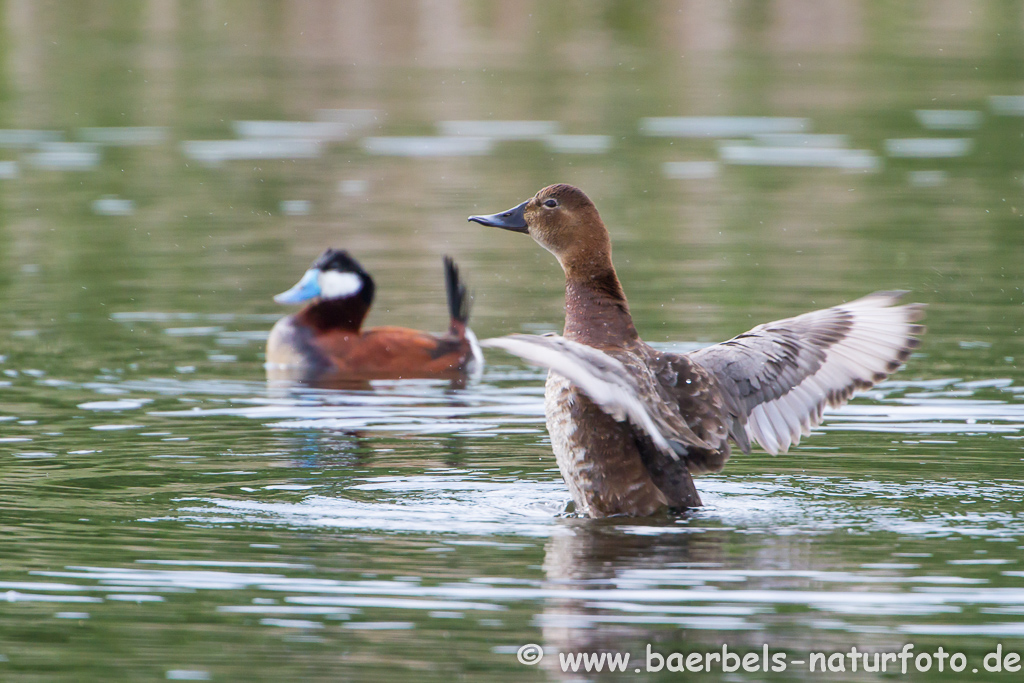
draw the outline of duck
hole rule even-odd
[[[562,335],[515,334],[483,340],[482,347],[500,349],[548,371],[544,403],[546,424],[557,463],[580,517],[644,516],[699,507],[703,504],[692,477],[722,470],[734,445],[747,454],[754,442],[770,454],[785,453],[823,419],[824,408],[844,405],[856,391],[870,388],[900,368],[920,342],[924,304],[898,304],[906,291],[879,291],[850,302],[757,326],[727,341],[686,353],[662,352],[641,341],[613,263],[610,236],[593,202],[582,190],[567,184],[554,184],[506,212],[468,217],[471,222],[528,235],[555,256],[565,273],[565,321]]]
[[[439,335],[402,327],[385,326],[362,330],[362,324],[373,303],[376,287],[373,278],[347,251],[330,248],[321,254],[293,287],[274,297],[275,302],[286,305],[305,304],[301,311],[278,320],[269,334],[266,350],[266,368],[270,379],[287,379],[314,382],[325,380],[362,381],[381,379],[435,378],[454,379],[478,373],[482,366],[482,354],[475,335],[468,326],[470,303],[466,287],[452,258],[445,256],[443,260],[450,321],[447,333]]]

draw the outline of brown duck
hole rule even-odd
[[[362,325],[374,299],[375,284],[373,279],[346,250],[327,249],[292,288],[276,296],[275,301],[284,304],[307,304],[297,313],[283,318],[276,323],[268,338],[266,353],[268,378],[273,379],[299,380],[327,385],[374,379],[442,378],[457,379],[479,371],[482,360],[475,336],[468,326],[469,298],[454,261],[448,257],[443,258],[450,319],[448,334],[438,335],[402,327],[388,326],[364,329]]]
[[[923,304],[895,305],[904,292],[878,292],[845,304],[761,325],[728,341],[685,354],[661,352],[643,342],[634,327],[627,301],[612,263],[610,236],[592,201],[577,187],[556,183],[514,208],[498,214],[469,217],[472,222],[528,234],[556,256],[566,275],[566,315],[564,336],[513,335],[484,341],[481,345],[501,349],[549,370],[545,394],[546,421],[556,459],[579,513],[595,517],[615,515],[645,516],[664,508],[683,509],[702,505],[691,476],[721,470],[730,453],[730,439],[747,453],[753,440],[771,454],[785,452],[821,421],[825,406],[843,406],[855,391],[873,386],[899,368],[917,346],[924,327],[914,323],[923,317]]]

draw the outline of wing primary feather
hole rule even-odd
[[[847,402],[855,391],[871,387],[898,369],[920,342],[916,335],[923,333],[925,327],[915,323],[923,317],[923,304],[894,305],[906,292],[892,291],[874,293],[848,303],[757,326],[725,342],[692,352],[689,356],[715,376],[740,410],[739,421],[746,417],[745,435],[771,453],[786,451],[821,422],[827,406],[838,407]]]

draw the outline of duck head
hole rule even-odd
[[[490,215],[471,216],[468,220],[487,226],[528,234],[539,244],[556,256],[567,275],[609,267],[611,262],[611,248],[609,235],[594,204],[582,190],[568,184],[555,184],[542,189],[532,198],[507,211]]]
[[[566,318],[564,334],[569,339],[600,347],[605,344],[629,341],[637,338],[625,296],[612,263],[610,236],[592,201],[578,188],[565,184],[556,184],[543,188],[532,198],[508,211],[486,216],[470,216],[469,221],[528,234],[557,258],[566,276]]]
[[[275,302],[282,304],[294,304],[358,298],[368,305],[372,302],[375,286],[372,278],[347,251],[329,248],[319,257],[292,288],[274,297]]]

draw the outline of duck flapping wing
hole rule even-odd
[[[838,407],[848,401],[855,391],[871,387],[899,368],[918,344],[925,327],[914,323],[923,317],[923,304],[895,305],[905,292],[878,292],[845,304],[761,325],[732,339],[686,354],[661,353],[646,345],[610,353],[554,335],[541,336],[518,334],[482,341],[481,346],[503,350],[566,377],[603,410],[617,420],[628,421],[647,436],[659,453],[673,461],[683,461],[692,475],[721,469],[729,455],[728,440],[730,436],[744,452],[749,452],[751,439],[771,454],[784,453],[822,420],[825,406]]]
[[[745,427],[746,435],[772,454],[784,453],[821,421],[826,406],[837,407],[846,403],[855,391],[871,387],[899,368],[917,345],[925,327],[914,323],[923,317],[924,304],[895,305],[906,292],[889,291],[874,293],[852,302],[761,325],[730,340],[689,353],[687,357],[712,373],[736,413],[733,432],[739,445],[748,451],[739,429]]]
[[[531,364],[549,369],[565,377],[606,413],[619,421],[627,421],[646,435],[660,453],[674,461],[685,458],[690,447],[706,449],[711,447],[693,432],[674,407],[666,404],[655,373],[635,354],[622,354],[625,362],[601,350],[554,335],[543,336],[515,334],[481,341],[481,347],[500,349],[517,356]]]

